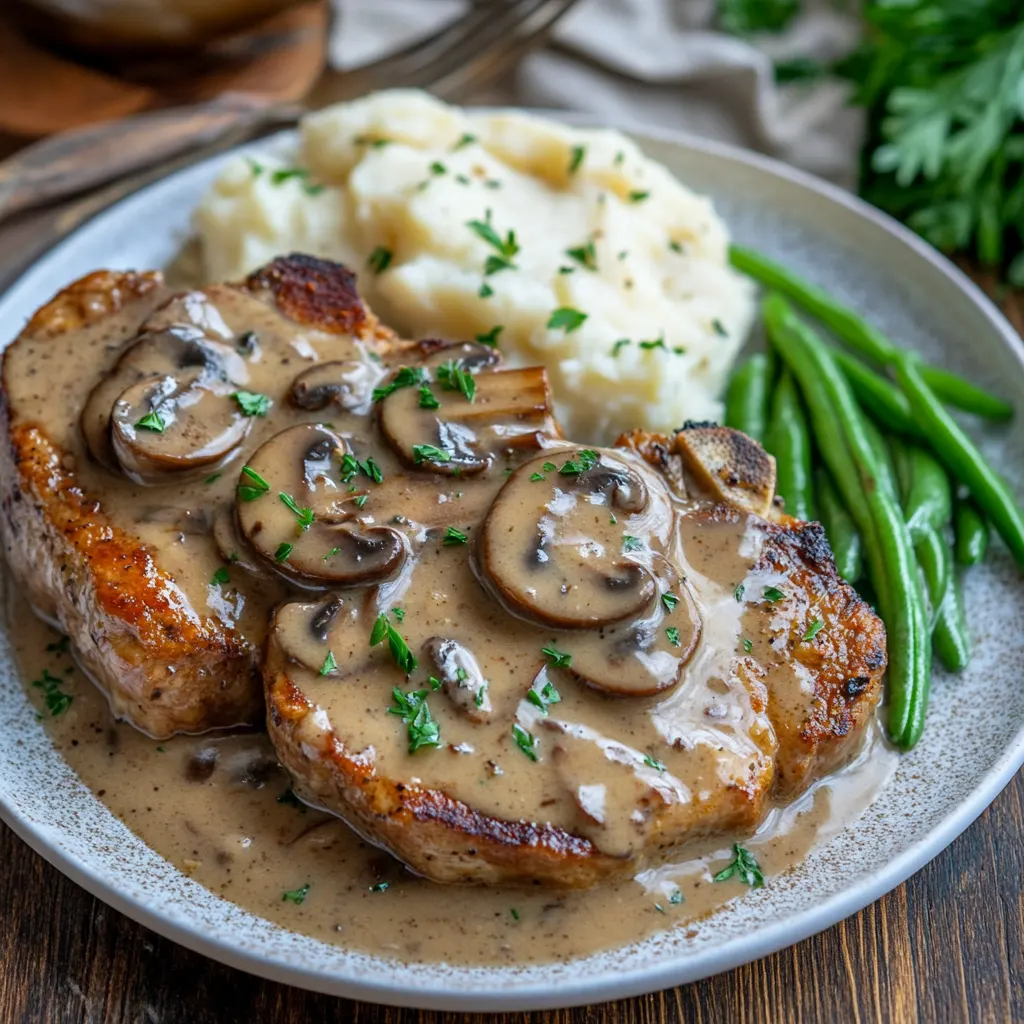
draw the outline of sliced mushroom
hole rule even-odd
[[[279,607],[273,617],[271,628],[272,638],[288,659],[309,670],[333,678],[342,674],[342,666],[349,662],[347,646],[350,642],[351,625],[358,612],[354,605],[347,605],[339,595],[332,595],[319,602],[290,602]]]
[[[701,490],[715,498],[762,517],[770,515],[776,484],[776,461],[755,440],[732,428],[701,424],[683,427],[677,435],[676,445],[686,469]]]
[[[677,599],[670,612],[660,599],[643,619],[614,626],[597,633],[578,634],[564,643],[571,660],[563,669],[584,684],[604,693],[616,696],[648,697],[663,692],[678,683],[682,670],[695,653],[701,634],[701,623],[695,601],[684,583],[676,583],[671,592]]]
[[[196,327],[179,324],[141,335],[122,355],[111,371],[91,392],[81,415],[81,426],[90,454],[109,469],[122,469],[139,483],[161,483],[166,474],[208,470],[212,464],[221,464],[237,452],[251,424],[229,397],[249,377],[245,362],[230,346],[209,339]]]
[[[213,538],[224,561],[255,575],[264,575],[267,570],[255,559],[248,544],[238,531],[236,515],[232,505],[223,505],[213,514],[212,527]]]
[[[659,589],[652,571],[651,526],[645,513],[651,504],[650,491],[638,472],[618,453],[566,448],[529,460],[511,475],[493,503],[484,522],[477,552],[481,569],[507,605],[522,616],[559,628],[592,629],[638,618],[651,605]],[[657,503],[662,518],[672,519],[671,505],[665,500]]]
[[[417,344],[422,354],[422,365],[433,370],[453,360],[461,369],[474,373],[496,369],[503,363],[500,351],[493,347],[476,342],[453,342],[437,339],[424,339]],[[437,377],[432,371],[431,376]]]
[[[292,405],[305,410],[316,411],[331,405],[346,411],[366,411],[369,406],[372,390],[382,374],[375,363],[352,361],[332,361],[317,364],[298,375],[293,382],[289,394]]]
[[[538,448],[543,437],[559,437],[560,433],[552,415],[552,404],[545,371],[539,368],[481,373],[473,378],[475,389],[472,402],[460,390],[444,390],[435,380],[428,385],[439,408],[424,408],[420,387],[399,388],[380,403],[380,429],[401,459],[407,464],[450,475],[469,475],[484,472],[499,453],[510,450]]]
[[[458,711],[473,722],[488,721],[493,710],[490,698],[488,685],[472,652],[457,641],[440,637],[433,637],[424,642],[423,649],[434,665],[443,691]]]
[[[239,475],[236,508],[239,529],[261,561],[293,582],[308,587],[350,586],[380,582],[394,575],[406,559],[404,536],[390,527],[374,525],[372,520],[362,518],[355,500],[361,494],[345,490],[337,480],[340,458],[349,451],[344,441],[330,429],[316,424],[301,424],[277,434],[257,450]]]

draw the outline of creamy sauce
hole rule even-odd
[[[69,457],[85,493],[100,496],[107,516],[156,552],[187,612],[240,631],[255,650],[267,644],[313,709],[312,725],[388,778],[446,795],[503,822],[540,822],[586,840],[620,878],[582,893],[499,886],[464,891],[420,879],[332,816],[299,803],[266,735],[250,732],[156,740],[113,720],[107,705],[18,603],[12,628],[27,681],[49,670],[75,699],[48,723],[56,745],[90,788],[152,848],[215,892],[286,927],[371,952],[456,963],[536,962],[570,958],[693,922],[743,891],[740,882],[711,880],[728,861],[730,840],[692,837],[744,834],[769,879],[800,860],[821,833],[855,817],[879,788],[893,762],[874,728],[859,760],[786,807],[774,807],[776,735],[765,694],[779,718],[801,722],[815,689],[780,638],[814,612],[810,596],[793,587],[781,607],[760,595],[787,582],[763,561],[764,521],[676,493],[635,452],[581,449],[560,439],[541,371],[492,371],[478,345],[424,354],[429,377],[392,392],[371,416],[370,392],[388,372],[360,340],[298,327],[262,303],[229,288],[182,296],[149,318],[144,346],[124,352],[144,310],[137,309],[76,333],[73,347],[51,339],[16,346],[5,371],[14,406],[29,410]],[[399,714],[394,689],[427,704],[436,733],[415,752],[413,725]],[[411,672],[383,633],[370,645],[383,614],[420,664]],[[454,354],[476,368],[473,399],[443,363]],[[342,815],[349,812],[305,779],[294,790]],[[268,401],[261,415],[242,415],[254,395]],[[430,859],[408,858],[421,873],[432,873]],[[150,413],[160,418],[156,432],[140,425]]]
[[[733,857],[728,839],[716,839],[688,846],[681,857],[640,873],[635,879],[568,894],[532,888],[439,886],[408,873],[398,862],[364,842],[334,817],[288,802],[289,784],[264,734],[246,733],[154,741],[127,725],[113,721],[103,695],[72,667],[71,656],[45,651],[59,636],[34,617],[22,602],[9,602],[9,626],[26,683],[41,676],[44,668],[64,680],[63,689],[74,698],[68,710],[54,719],[47,714],[38,688],[26,686],[61,754],[95,795],[157,853],[217,894],[282,926],[342,946],[399,959],[458,964],[518,964],[560,961],[615,947],[667,929],[685,929],[748,890],[736,878],[716,883],[711,878]],[[857,818],[874,798],[894,768],[896,757],[874,725],[857,760],[787,806],[773,810],[756,835],[744,842],[759,862],[768,884],[803,859],[808,850]],[[310,888],[301,906],[282,897],[306,885]],[[216,767],[209,771],[211,749],[217,749]]]

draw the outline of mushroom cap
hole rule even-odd
[[[330,594],[324,600],[313,602],[290,602],[283,604],[275,611],[271,626],[273,637],[289,660],[313,672],[334,677],[339,676],[342,672],[337,662],[330,668],[329,655],[337,650],[339,657],[349,642],[341,637],[348,634],[353,626],[354,609],[339,594]]]
[[[369,407],[372,390],[382,375],[376,364],[354,360],[320,362],[296,376],[290,388],[289,397],[291,404],[304,410],[317,411],[331,405],[346,411],[366,411]]]
[[[238,480],[236,511],[238,527],[259,560],[294,583],[311,588],[342,587],[382,582],[395,574],[406,560],[407,550],[403,535],[389,527],[375,525],[370,517],[362,517],[355,501],[360,495],[342,487],[339,477],[340,458],[350,451],[344,440],[321,424],[301,424],[282,431],[263,444],[242,469]]]

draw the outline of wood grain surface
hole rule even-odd
[[[990,808],[950,847],[905,884],[850,919],[784,951],[706,981],[626,1001],[559,1011],[497,1015],[459,1015],[357,1004],[269,982],[213,962],[160,937],[109,908],[72,883],[0,826],[0,1024],[429,1024],[529,1021],[547,1024],[785,1024],[792,1022],[972,1024],[1024,1022],[1024,775],[1018,774]],[[1018,331],[1024,329],[1024,298],[999,298]],[[992,279],[973,275],[992,293]]]

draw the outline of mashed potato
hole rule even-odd
[[[599,442],[633,426],[668,431],[688,419],[720,419],[719,393],[753,316],[752,289],[727,263],[728,232],[707,199],[690,191],[619,132],[575,129],[525,114],[463,112],[419,92],[390,90],[305,117],[301,127],[300,173],[271,160],[235,160],[227,164],[194,216],[208,279],[237,278],[280,252],[299,250],[340,260],[360,270],[360,289],[382,317],[408,336],[494,339],[511,363],[546,365],[563,422],[574,437]]]

